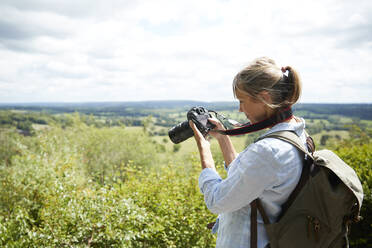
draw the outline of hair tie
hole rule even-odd
[[[281,67],[281,70],[284,74],[286,71],[290,71],[292,69],[288,66],[284,67]]]
[[[285,66],[287,67],[282,67],[281,70],[283,73],[283,78],[286,83],[293,83],[293,79],[292,68],[289,66]],[[285,74],[288,70],[288,74],[286,76]]]

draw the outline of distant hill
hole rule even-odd
[[[297,104],[293,107],[295,111],[305,111],[317,114],[326,115],[340,115],[354,118],[358,118],[366,120],[372,120],[372,104],[319,104],[308,103],[304,104]]]
[[[54,102],[46,103],[0,103],[0,109],[10,109],[36,111],[44,111],[50,113],[64,113],[79,112],[87,114],[103,114],[108,113],[120,115],[130,115],[132,116],[138,114],[142,115],[151,114],[155,109],[162,110],[174,110],[185,111],[195,106],[201,106],[218,111],[225,110],[238,110],[238,102],[208,102],[181,100],[178,101],[174,100],[172,101],[149,101],[127,102],[97,102],[67,103]],[[310,113],[322,115],[340,115],[368,120],[372,120],[372,104],[327,104],[301,103],[294,106],[294,112]]]
[[[210,109],[219,110],[238,109],[238,102],[204,102],[200,101],[176,100],[172,101],[160,101],[116,102],[103,102],[63,103],[58,102],[42,103],[0,103],[0,109],[10,109],[25,110],[36,111],[59,112],[82,112],[86,113],[95,112],[112,112],[119,113],[125,110],[141,110],[168,109],[173,110],[177,109],[182,110],[187,110],[195,106],[203,106]]]
[[[233,106],[237,106],[238,102],[205,102],[201,101],[181,100],[170,100],[168,101],[141,101],[119,102],[69,102],[65,103],[61,102],[37,103],[0,103],[0,108],[34,109],[70,109],[68,108],[75,109],[98,108],[98,109],[111,108],[126,108],[130,107],[132,108],[151,109],[164,108],[168,109],[181,108],[186,108],[196,106],[218,106],[223,107],[227,106],[231,107]]]

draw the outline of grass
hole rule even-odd
[[[336,137],[338,136],[339,137],[342,139],[346,139],[349,138],[349,132],[344,130],[332,130],[330,131],[323,131],[320,133],[313,135],[311,135],[317,147],[321,147],[321,142],[320,142],[323,135],[328,135],[332,138],[337,141]]]
[[[38,131],[38,130],[42,130],[45,129],[49,127],[49,125],[41,124],[32,124],[32,128]]]
[[[164,154],[159,154],[162,161],[168,163],[180,164],[185,162],[183,161],[188,161],[189,156],[195,156],[199,158],[197,146],[193,137],[188,139],[183,142],[179,143],[180,149],[176,152],[174,152],[174,148],[175,144],[172,143],[168,136],[153,136],[152,138],[156,143],[164,145],[166,150]],[[235,148],[238,153],[245,149],[245,144],[247,136],[243,135],[244,136],[238,136],[230,137],[233,143]],[[212,152],[216,155],[215,159],[217,164],[219,158],[222,158],[222,155],[217,140],[211,137],[209,141],[210,141],[211,147]]]
[[[139,126],[126,126],[125,129],[127,130],[134,131],[138,132],[137,131],[143,130],[143,127]]]
[[[363,125],[364,125],[369,128],[372,128],[372,120],[362,120],[359,122]]]

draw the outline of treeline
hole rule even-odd
[[[10,109],[36,111],[45,111],[52,114],[61,113],[70,113],[77,112],[87,114],[87,115],[92,114],[98,116],[110,116],[114,115],[119,116],[146,116],[150,115],[157,116],[157,114],[164,116],[170,111],[173,112],[179,111],[180,112],[186,111],[192,107],[197,106],[201,106],[218,111],[236,111],[238,108],[238,102],[212,102],[190,101],[144,101],[142,102],[103,102],[81,103],[28,103],[0,104],[0,109]],[[372,120],[372,104],[323,104],[299,103],[294,106],[294,111],[304,113],[306,118],[319,118],[328,115],[339,115],[366,120]]]
[[[365,120],[372,120],[372,104],[297,104],[293,107],[298,111],[306,111],[307,113],[306,118],[314,117],[314,118],[327,116],[328,115],[338,115],[345,116],[353,118],[357,118]]]
[[[53,115],[45,112],[29,111],[28,112],[22,111],[4,110],[0,110],[0,128],[15,128],[21,131],[25,134],[31,135],[34,131],[33,124],[42,125],[57,125],[63,128],[71,126],[73,123],[73,118],[74,114],[79,115],[81,121],[89,126],[93,126],[99,128],[105,127],[124,126],[142,126],[143,124],[142,117],[141,119],[129,117],[113,117],[101,118],[97,116],[92,115],[80,114],[76,112],[73,114],[66,113]]]
[[[13,126],[25,134],[29,135],[33,133],[33,124],[46,125],[56,124],[65,127],[71,125],[70,113],[79,113],[83,122],[88,125],[100,128],[104,127],[123,126],[144,126],[145,119],[151,116],[154,126],[164,127],[151,133],[158,135],[167,135],[166,130],[175,125],[185,120],[187,111],[194,106],[202,106],[223,113],[228,117],[232,115],[237,118],[238,106],[238,102],[208,102],[186,101],[149,101],[145,102],[126,102],[86,103],[53,103],[43,104],[37,103],[31,104],[0,104],[0,127],[8,127]],[[364,130],[371,127],[371,123],[361,121],[363,120],[372,121],[372,104],[296,104],[293,108],[295,114],[304,118],[307,120],[307,128],[312,135],[325,131],[338,130],[349,130],[350,125],[356,125],[360,127]],[[236,119],[236,120],[244,123],[245,119]]]
[[[57,121],[57,118],[50,115],[45,114],[41,113],[34,113],[32,112],[28,113],[20,112],[6,111],[2,110],[4,111],[0,111],[0,128],[15,128],[21,132],[26,135],[29,135],[33,134],[34,130],[32,125],[35,124],[43,125],[47,125],[53,123]]]

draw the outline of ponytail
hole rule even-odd
[[[285,66],[287,67],[282,67],[282,72],[284,73],[288,70],[288,77],[287,75],[289,87],[288,85],[289,90],[287,95],[284,97],[283,102],[285,105],[290,106],[296,103],[299,99],[301,94],[302,88],[301,81],[298,72],[290,66]],[[285,76],[284,74],[282,75]]]
[[[271,108],[275,110],[275,111],[290,107],[298,101],[301,93],[301,81],[298,72],[289,66],[279,68],[272,59],[266,57],[262,57],[255,60],[236,75],[233,81],[233,89],[235,97],[236,95],[236,91],[240,90],[244,92],[257,100],[261,101]],[[271,96],[271,102],[267,102],[259,93],[266,90]]]

